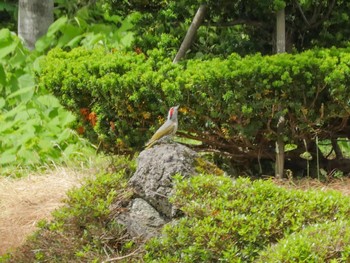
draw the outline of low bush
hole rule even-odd
[[[318,225],[312,225],[297,233],[295,233],[281,240],[275,245],[270,246],[269,248],[262,252],[256,262],[317,262],[348,262],[350,258],[350,225],[349,221],[336,221],[338,222],[325,223]]]
[[[288,158],[299,158],[300,154],[305,152],[305,142],[310,151],[316,137],[320,140],[341,137],[348,131],[350,106],[348,101],[350,73],[349,62],[350,54],[348,49],[324,49],[310,50],[300,54],[282,54],[264,57],[259,54],[243,57],[233,54],[226,59],[192,60],[174,65],[161,50],[150,51],[146,54],[138,54],[133,52],[109,51],[103,48],[91,50],[78,48],[68,52],[57,49],[51,51],[43,63],[43,69],[39,79],[41,86],[53,92],[66,107],[76,112],[80,117],[78,128],[104,149],[116,152],[128,152],[140,149],[164,120],[170,106],[181,104],[179,135],[201,141],[201,148],[221,151],[237,160],[246,161],[250,159],[273,159],[275,154],[276,125],[282,115],[285,119],[284,139],[286,143],[294,144],[296,149],[288,152]]]
[[[180,182],[181,178],[177,178],[176,191],[173,202],[185,213],[185,217],[165,227],[163,238],[155,239],[148,243],[146,260],[152,262],[253,262],[269,245],[277,243],[282,239],[300,231],[310,225],[334,222],[348,218],[350,214],[349,197],[345,197],[337,192],[332,192],[289,190],[279,187],[268,181],[253,181],[242,178],[235,180],[221,176],[197,176],[187,180]],[[333,238],[341,240],[343,236],[338,236]],[[279,262],[273,260],[265,262]]]
[[[349,198],[335,191],[324,192],[315,190],[311,191],[291,190],[276,186],[273,182],[240,178],[236,180],[224,176],[200,175],[185,180],[180,176],[175,177],[175,193],[171,201],[184,212],[184,217],[170,223],[164,227],[162,236],[148,241],[145,247],[129,237],[124,227],[114,222],[110,205],[114,203],[127,203],[132,194],[126,187],[127,180],[134,171],[134,164],[122,157],[116,167],[120,171],[112,174],[101,174],[85,183],[82,188],[71,191],[64,207],[56,211],[52,222],[41,222],[39,231],[16,251],[0,258],[4,262],[101,262],[109,258],[124,258],[126,262],[281,262],[294,262],[302,260],[309,262],[327,262],[332,259],[344,262],[349,258],[350,250],[348,245],[350,236],[348,218],[350,214]]]

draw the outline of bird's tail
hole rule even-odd
[[[152,147],[157,141],[155,139],[154,141],[150,141],[145,145],[145,149],[148,149]]]
[[[156,142],[155,140],[154,142],[150,142],[145,145],[145,149],[148,149],[152,147]]]

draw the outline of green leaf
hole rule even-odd
[[[9,29],[5,28],[6,29],[1,29],[0,32],[0,47],[1,47],[8,44],[11,39],[11,33]]]
[[[121,38],[120,44],[125,47],[129,47],[132,43],[134,39],[133,33],[129,32]]]
[[[42,151],[48,151],[53,148],[53,142],[51,138],[42,136],[43,137],[39,138],[38,145]]]
[[[35,82],[33,76],[34,75],[27,73],[29,74],[24,74],[19,77],[18,79],[19,87],[22,88],[33,87],[35,86]]]
[[[68,19],[65,15],[64,17],[62,17],[58,19],[52,24],[50,26],[47,32],[47,36],[51,37],[63,27],[67,23]]]
[[[57,46],[57,47],[61,47],[65,46],[78,36],[82,36],[80,35],[83,34],[83,30],[80,28],[76,26],[74,26],[70,24],[66,24],[61,30],[62,32],[62,36],[58,39]]]
[[[87,46],[89,47],[93,47],[95,44],[104,39],[104,36],[102,34],[88,33],[85,38],[82,42],[82,44]]]
[[[17,152],[18,157],[22,158],[25,164],[35,164],[40,162],[40,159],[37,153],[38,152],[34,152],[31,150],[29,150],[24,147],[20,147],[22,148]]]
[[[61,107],[61,104],[60,104],[58,99],[52,95],[50,94],[46,94],[48,95],[42,95],[36,98],[39,103],[46,106],[50,106],[50,108]]]
[[[297,149],[298,146],[295,144],[286,144],[285,147],[284,151],[286,152],[291,151]]]
[[[8,61],[10,65],[14,68],[19,69],[23,69],[23,67],[25,67],[26,60],[28,55],[26,51],[25,53],[24,50],[19,48],[18,49]]]
[[[311,153],[306,151],[307,152],[305,152],[301,154],[300,155],[301,158],[306,160],[310,160],[309,161],[313,159]]]
[[[59,115],[60,121],[60,125],[63,127],[65,127],[72,123],[74,120],[75,122],[76,117],[70,112],[66,111],[61,111]]]
[[[33,86],[29,86],[31,87],[22,88],[17,91],[10,94],[7,98],[8,99],[13,98],[19,96],[21,96],[23,102],[29,101],[32,97],[34,93],[34,88]]]
[[[4,58],[5,57],[9,54],[13,52],[16,48],[20,40],[12,38],[10,31],[7,29],[3,29],[1,30],[0,31],[0,59]]]
[[[40,65],[43,60],[44,62],[45,56],[43,55],[38,57],[37,57],[33,63],[33,70],[39,73],[40,73],[41,68]]]
[[[2,109],[6,104],[6,102],[4,98],[0,98],[0,109]]]
[[[12,163],[16,161],[16,155],[12,153],[9,153],[6,151],[2,153],[0,157],[0,165],[2,165]]]
[[[35,44],[35,48],[38,52],[42,52],[46,50],[46,49],[50,47],[55,38],[52,36],[44,35],[43,37],[39,38]]]
[[[0,64],[0,85],[5,86],[7,82],[6,81],[6,75],[3,65]],[[1,92],[1,87],[0,90]]]
[[[69,41],[66,45],[66,46],[74,48],[73,47],[79,46],[77,45],[80,43],[81,39],[85,38],[84,37],[84,35],[79,35],[75,37]]]

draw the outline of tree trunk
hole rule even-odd
[[[175,57],[173,61],[173,63],[177,63],[178,61],[184,57],[187,51],[190,47],[193,41],[195,35],[197,31],[204,19],[206,13],[207,7],[205,4],[202,4],[197,11],[197,12],[191,24],[183,41],[180,47],[178,52]]]
[[[277,131],[276,152],[275,175],[278,178],[282,178],[284,170],[284,150],[285,144],[283,139],[284,133],[285,120],[283,116],[280,116],[277,126]],[[276,47],[277,53],[285,53],[285,12],[283,8],[282,10],[278,11],[276,15],[276,26],[277,30],[276,35]],[[279,113],[283,110],[281,105],[279,103],[278,108]]]
[[[18,34],[24,41],[27,47],[31,50],[35,48],[35,44],[38,38],[45,34],[48,28],[53,22],[53,9],[54,5],[53,0],[19,0],[18,26]]]
[[[276,29],[277,27],[276,34],[276,47],[277,53],[284,53],[286,49],[285,27],[285,12],[283,8],[282,10],[278,11],[276,15]]]

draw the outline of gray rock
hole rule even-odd
[[[185,177],[189,175],[195,174],[193,164],[194,160],[197,156],[197,153],[187,147],[177,143],[173,143],[171,144],[160,144],[141,152],[138,158],[138,164],[136,172],[129,181],[129,185],[134,188],[137,195],[148,202],[150,204],[162,215],[169,219],[175,217],[178,211],[169,201],[169,197],[171,196],[173,189],[172,177],[178,173]]]
[[[121,214],[116,218],[118,223],[122,224],[126,227],[128,232],[131,236],[141,238],[147,240],[159,234],[159,230],[166,222],[155,209],[144,200],[140,198],[135,198],[131,203],[127,212]]]
[[[129,181],[129,186],[133,188],[135,196],[129,203],[125,205],[117,203],[113,204],[116,212],[113,217],[119,223],[125,226],[132,237],[141,238],[145,240],[158,235],[162,226],[176,217],[181,213],[168,201],[173,192],[173,188],[172,177],[177,174],[181,174],[184,177],[195,174],[194,163],[197,153],[186,147],[180,144],[173,143],[171,144],[158,144],[149,149],[142,151],[138,158],[138,164],[136,172]]]

